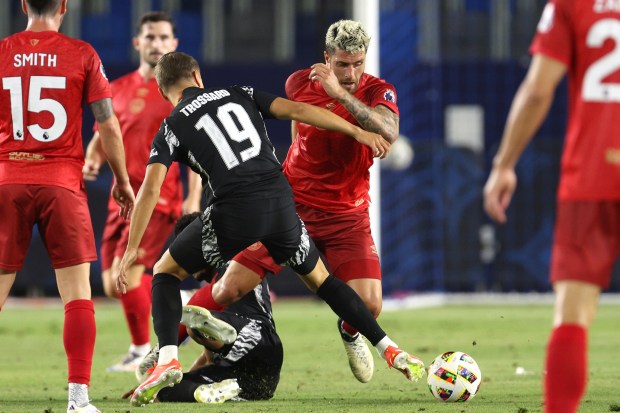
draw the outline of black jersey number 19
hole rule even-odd
[[[225,104],[218,108],[217,117],[226,130],[224,132],[220,129],[209,114],[204,114],[195,125],[196,130],[204,130],[214,144],[226,166],[229,170],[250,159],[255,157],[260,153],[261,143],[261,139],[246,110],[240,105],[236,103],[231,102]],[[250,141],[251,146],[241,151],[239,154],[241,162],[229,144],[228,139],[240,143],[246,140]],[[234,114],[242,128],[238,128],[231,114]]]

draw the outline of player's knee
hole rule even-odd
[[[213,299],[220,305],[227,306],[235,302],[243,296],[244,292],[236,284],[229,282],[219,282],[214,284],[212,290]]]
[[[186,278],[188,274],[185,271],[175,260],[170,253],[168,249],[166,251],[153,267],[154,274],[163,273],[173,274],[181,279]]]
[[[381,312],[382,308],[382,302],[381,297],[377,297],[371,293],[372,294],[360,294],[358,293],[363,302],[364,302],[374,317],[374,318],[378,318]]]
[[[161,273],[166,271],[163,270],[164,264],[162,261],[163,260],[161,259],[157,261],[153,267],[153,273],[156,274]]]
[[[382,308],[381,302],[377,303],[370,303],[370,306],[368,303],[367,305],[372,314],[375,319],[380,315]]]

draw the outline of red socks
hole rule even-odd
[[[131,342],[135,345],[143,345],[150,342],[150,324],[151,302],[151,294],[149,289],[148,293],[146,289],[142,283],[140,286],[129,291],[125,294],[120,296],[121,301],[129,329],[131,336]]]
[[[63,341],[68,362],[68,382],[89,385],[95,341],[96,333],[94,310],[94,306],[92,300],[74,300],[69,302],[65,306],[65,315],[63,333]]]
[[[223,311],[226,307],[219,304],[215,302],[212,293],[212,283],[201,288],[192,296],[188,302],[188,305],[193,305],[205,308],[206,309],[219,312]]]
[[[145,291],[149,298],[149,305],[151,305],[152,299],[152,286],[153,276],[149,274],[143,274],[141,280],[141,286]]]
[[[574,324],[564,324],[557,327],[552,331],[547,348],[544,383],[544,400],[546,413],[576,413],[586,388],[587,380],[587,332],[584,327]]]

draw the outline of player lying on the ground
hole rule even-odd
[[[279,381],[283,357],[282,345],[273,321],[269,289],[265,275],[281,268],[273,263],[270,257],[266,255],[270,260],[253,259],[252,263],[241,261],[245,265],[256,267],[260,277],[254,287],[238,301],[224,310],[209,312],[200,307],[213,286],[221,277],[216,274],[210,282],[195,293],[184,308],[179,331],[179,343],[183,342],[189,335],[197,342],[204,346],[204,351],[177,386],[160,390],[157,399],[162,402],[185,402],[220,403],[235,397],[244,400],[263,400],[272,398]],[[159,355],[159,348],[157,345],[142,361],[135,373],[140,384],[146,379],[155,365]],[[193,213],[182,216],[177,222],[174,231],[176,236],[201,213]],[[135,389],[134,388],[123,396],[129,398]],[[209,277],[196,272],[195,277]]]
[[[283,360],[283,351],[281,342],[272,319],[269,292],[267,281],[263,280],[255,289],[223,312],[210,312],[200,307],[189,305],[183,307],[182,325],[186,327],[188,333],[196,342],[204,346],[204,350],[177,386],[161,389],[156,397],[159,402],[184,402],[221,403],[227,400],[266,400],[272,398],[280,379],[280,372]],[[141,365],[143,369],[135,372],[141,382],[147,379],[159,355],[159,349],[157,345],[145,358]],[[123,394],[123,398],[131,397],[135,389]],[[150,370],[143,370],[150,365]]]

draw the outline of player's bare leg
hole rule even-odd
[[[90,402],[88,394],[96,332],[93,302],[91,300],[90,273],[90,263],[81,264],[55,270],[58,290],[65,309],[65,318],[63,332],[63,340],[68,362],[68,411],[99,412]]]
[[[548,344],[546,356],[546,374],[544,382],[545,388],[545,412],[550,413],[571,413],[576,412],[587,385],[587,354],[588,330],[595,316],[601,289],[598,285],[591,284],[579,281],[559,281],[554,284],[555,299],[553,329]],[[566,359],[570,359],[571,363],[567,366]]]
[[[16,272],[11,270],[4,270],[0,269],[0,311],[7,301],[8,296],[16,277]]]
[[[109,372],[134,372],[142,360],[150,351],[150,292],[143,289],[142,283],[145,266],[141,264],[132,265],[127,272],[127,280],[128,284],[126,294],[119,297],[116,291],[114,274],[118,273],[120,258],[115,257],[110,269],[103,271],[102,275],[104,287],[107,296],[120,298],[131,337],[131,341],[127,353],[121,357],[119,361],[105,369]]]
[[[245,266],[233,260],[229,265],[222,277],[213,285],[212,292],[213,298],[216,303],[222,306],[226,306],[235,302],[246,294],[254,289],[261,282],[261,278],[257,273]]]

